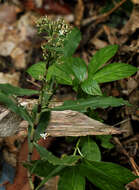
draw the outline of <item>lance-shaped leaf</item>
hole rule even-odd
[[[32,65],[27,71],[28,74],[31,75],[34,79],[38,80],[42,80],[46,69],[46,63],[44,62],[39,62],[37,63]]]
[[[58,185],[58,190],[85,190],[85,180],[84,176],[81,175],[79,171],[79,168],[77,167],[69,167],[71,168],[66,168],[63,170],[61,175],[60,178]]]
[[[24,162],[24,166],[29,170],[31,174],[35,174],[42,177],[46,177],[54,170],[56,166],[52,164],[51,164],[46,160],[34,160],[36,161],[32,161],[31,163],[26,162],[25,164]],[[53,177],[52,175],[51,177]]]
[[[30,125],[34,124],[32,123],[32,119],[28,112],[27,112],[26,108],[22,107],[24,106],[17,105],[15,101],[11,99],[12,98],[8,96],[8,95],[1,92],[0,93],[0,103],[1,103],[7,106],[8,108],[9,109],[14,112],[18,115],[25,120],[29,122],[29,126]]]
[[[100,88],[97,82],[91,78],[88,78],[88,79],[84,81],[81,85],[82,90],[88,94],[96,96],[96,95],[101,96],[102,96],[102,93]]]
[[[102,190],[125,190],[125,185],[130,182],[137,178],[135,175],[133,175],[131,171],[123,167],[113,163],[104,162],[86,161],[80,165],[80,168],[82,175],[86,176],[89,181],[90,181],[96,186]]]
[[[117,45],[110,45],[108,46],[107,46],[103,48],[96,52],[96,53],[92,58],[88,66],[88,70],[90,78],[92,76],[93,76],[94,73],[104,64],[114,56],[117,51],[118,47]]]
[[[55,64],[51,66],[50,66],[48,70],[48,72],[46,78],[48,80],[50,80],[54,75],[55,77],[58,82],[58,83],[68,85],[72,85],[72,78],[71,78],[69,70],[65,64],[57,65],[59,64]]]
[[[39,92],[35,90],[26,89],[10,85],[11,84],[0,84],[0,90],[4,93],[10,95],[22,96],[26,95],[30,96],[31,95],[38,94]]]
[[[125,78],[130,76],[137,72],[137,68],[131,65],[122,63],[113,63],[108,65],[96,72],[93,78],[93,79],[99,83],[101,83],[113,81]]]
[[[81,149],[81,153],[83,154],[84,158],[90,161],[100,161],[101,159],[101,153],[98,146],[95,141],[92,140],[94,139],[90,139],[92,138],[88,136],[86,137],[82,137],[81,140],[81,146],[82,144]]]
[[[52,110],[58,111],[59,109],[59,111],[66,110],[73,110],[82,112],[86,112],[88,107],[93,109],[100,108],[106,108],[110,106],[115,107],[125,105],[130,105],[129,103],[121,98],[117,98],[109,96],[110,97],[96,96],[98,97],[93,97],[85,99],[81,99],[73,101],[71,100],[65,101],[63,105],[52,108]]]
[[[64,41],[64,47],[63,51],[64,57],[68,57],[73,55],[73,54],[77,48],[81,39],[81,34],[79,29],[75,28],[74,27],[70,33],[69,33]]]
[[[61,159],[57,157],[43,147],[38,145],[39,144],[34,143],[36,148],[40,155],[41,159],[48,160],[48,162],[54,165],[63,165],[70,166],[75,165],[75,164],[80,158],[80,156],[72,156],[74,155],[69,156],[65,156],[62,158]]]
[[[87,68],[86,64],[83,59],[81,59],[77,57],[70,57],[66,58],[63,58],[62,61],[64,62],[65,68],[66,70],[67,68],[67,71],[72,73],[78,80],[80,82],[84,81],[87,77]]]

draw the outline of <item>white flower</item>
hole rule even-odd
[[[48,133],[43,133],[39,135],[41,136],[44,140],[50,135]]]
[[[62,35],[64,34],[64,30],[60,30],[59,32],[61,36]]]

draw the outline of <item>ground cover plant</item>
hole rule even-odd
[[[28,160],[24,165],[28,168],[29,174],[28,176],[31,189],[36,189],[37,190],[49,179],[54,176],[59,175],[60,177],[58,186],[58,190],[66,190],[70,189],[83,190],[85,189],[86,180],[90,181],[93,184],[100,189],[105,190],[125,190],[125,185],[137,178],[129,170],[113,163],[101,161],[101,152],[95,140],[90,137],[81,137],[77,139],[74,151],[72,155],[66,155],[61,158],[57,157],[43,147],[37,144],[38,140],[42,137],[46,139],[48,134],[45,133],[47,127],[51,116],[51,111],[55,111],[72,110],[82,112],[86,114],[91,110],[95,110],[97,108],[106,108],[110,106],[115,107],[115,106],[130,105],[127,101],[122,99],[122,98],[108,97],[101,91],[100,84],[117,80],[133,75],[137,72],[137,68],[131,65],[124,63],[107,63],[116,53],[118,49],[118,45],[110,45],[99,50],[91,59],[87,67],[87,65],[82,58],[72,56],[79,45],[81,39],[81,35],[79,29],[70,27],[62,18],[55,21],[50,20],[48,17],[44,17],[37,21],[37,26],[39,34],[43,34],[45,40],[42,46],[44,61],[34,64],[27,70],[28,74],[35,79],[42,82],[40,91],[19,88],[6,84],[0,84],[0,102],[6,105],[14,112],[27,121],[29,125],[28,130],[28,137],[29,149]],[[62,106],[51,107],[49,106],[55,92],[59,84],[70,85],[77,94],[77,100],[73,101],[65,101]],[[26,108],[18,104],[17,97],[27,95],[33,95],[35,94],[39,94],[38,104],[33,107],[31,115],[26,109]],[[35,188],[31,178],[33,174],[40,176],[44,178],[38,187]],[[31,158],[34,146],[39,153],[41,158],[40,160],[32,161]],[[112,146],[109,142],[109,138],[108,138],[107,145]],[[98,137],[102,142],[104,138]]]

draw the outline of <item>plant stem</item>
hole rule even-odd
[[[79,148],[80,140],[80,138],[79,138],[76,144],[76,145],[73,155],[75,156]]]
[[[34,121],[33,126],[31,128],[30,134],[28,138],[28,144],[29,148],[28,157],[28,162],[31,162],[32,159],[32,155],[34,147],[34,137],[35,131],[39,123],[40,118],[44,104],[48,107],[50,101],[53,95],[52,91],[54,82],[55,81],[51,81],[49,84],[46,80],[46,76],[47,74],[48,68],[50,64],[51,59],[48,59],[48,62],[46,64],[46,68],[45,73],[43,79],[41,88],[38,102],[38,107],[35,120]],[[34,185],[32,181],[32,176],[29,171],[28,173],[28,177],[31,190],[34,190]],[[45,95],[45,93],[48,97],[46,99]]]

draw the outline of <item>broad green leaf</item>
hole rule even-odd
[[[87,77],[87,68],[86,64],[83,59],[81,59],[77,57],[70,57],[66,58],[63,58],[64,64],[64,65],[68,66],[67,67],[69,73],[69,69],[79,81],[79,82],[83,82]]]
[[[81,34],[79,29],[75,28],[74,27],[70,33],[69,33],[64,41],[64,50],[63,54],[64,52],[64,57],[68,57],[73,55],[73,54],[77,48],[81,39]]]
[[[31,75],[34,79],[38,80],[42,80],[45,72],[46,70],[46,63],[44,62],[39,62],[37,63],[32,65],[27,71],[28,74]]]
[[[49,123],[50,119],[50,111],[45,112],[41,113],[41,114],[40,118],[39,123],[35,131],[34,141],[35,140],[39,140],[41,136],[40,135],[41,133],[42,135],[45,131]]]
[[[121,98],[110,97],[96,96],[97,97],[93,97],[84,99],[80,99],[73,101],[71,100],[65,101],[63,105],[52,108],[51,110],[57,111],[70,110],[78,111],[82,112],[86,112],[88,107],[93,109],[100,108],[105,108],[110,107],[108,106],[115,107],[125,105],[131,105],[127,102],[129,101],[126,101]]]
[[[100,88],[97,82],[94,80],[90,78],[88,78],[88,79],[84,81],[81,85],[82,90],[88,94],[93,95],[94,95],[97,96],[95,95],[102,96],[102,93]]]
[[[87,178],[90,181],[96,186],[102,190],[125,190],[125,185],[130,182],[137,178],[135,175],[133,175],[131,171],[119,165],[113,163],[103,162],[88,161],[84,161],[84,163],[81,163],[80,168],[82,175],[84,174]]]
[[[101,142],[101,146],[107,149],[110,149],[114,147],[114,146],[110,141],[112,137],[111,135],[99,135],[95,137],[97,138],[95,139],[99,139]]]
[[[0,103],[1,103],[7,106],[8,108],[9,109],[14,112],[18,115],[25,120],[29,122],[29,125],[33,126],[31,125],[33,125],[31,116],[29,114],[26,109],[25,107],[24,109],[24,107],[17,104],[14,100],[15,99],[13,99],[9,96],[8,95],[1,92],[0,93]]]
[[[130,76],[137,72],[137,68],[131,65],[122,63],[113,63],[108,65],[96,72],[93,78],[93,79],[99,83],[101,83],[113,81],[125,78]]]
[[[20,96],[29,95],[27,96],[32,95],[40,93],[39,92],[35,90],[26,89],[10,85],[11,84],[0,84],[0,90],[4,93],[10,95],[15,95]]]
[[[50,163],[54,165],[62,165],[71,166],[76,164],[76,163],[80,158],[80,156],[72,156],[74,155],[69,156],[65,156],[62,158],[61,159],[57,157],[43,147],[38,145],[39,144],[34,143],[35,146],[40,155],[41,159],[48,160],[49,162]]]
[[[101,159],[101,153],[98,146],[95,141],[92,140],[91,137],[87,136],[88,137],[82,137],[81,140],[82,147],[81,148],[81,152],[83,155],[85,159],[92,161],[100,161]]]
[[[61,65],[55,64],[51,66],[50,66],[48,70],[47,79],[48,80],[49,80],[53,77],[51,76],[55,76],[57,81],[59,82],[57,83],[68,85],[72,85],[72,80],[70,76],[70,73],[68,73],[68,69],[64,67],[66,66],[65,65]]]
[[[92,58],[90,61],[89,65],[88,66],[88,70],[90,78],[92,76],[93,76],[94,73],[104,64],[114,56],[117,51],[118,47],[117,45],[110,45],[108,46],[107,46],[103,48],[96,52],[96,53]]]
[[[71,168],[66,168],[62,171],[62,175],[60,177],[58,185],[58,190],[85,190],[85,178],[80,174],[79,169],[78,167],[69,167]]]

